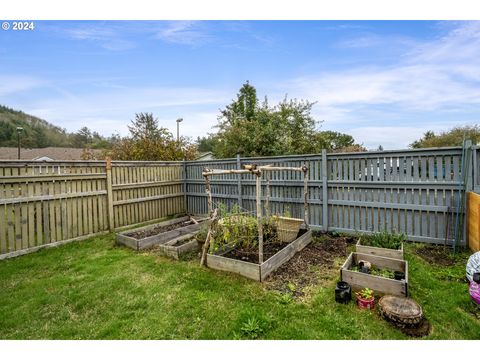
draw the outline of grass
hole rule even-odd
[[[378,313],[358,310],[353,302],[345,306],[334,302],[334,289],[338,274],[337,268],[318,285],[310,290],[308,298],[301,301],[265,289],[263,285],[238,276],[199,267],[197,260],[177,261],[162,257],[152,252],[138,253],[123,247],[115,246],[113,237],[109,235],[71,244],[0,262],[0,338],[5,339],[290,339],[407,339],[404,335],[379,317]],[[458,281],[464,274],[464,261],[449,268],[434,267],[412,253],[416,245],[407,244],[406,254],[410,267],[411,294],[422,306],[433,327],[430,339],[480,339],[480,321],[470,313],[471,307],[466,284]],[[462,261],[466,255],[457,255]]]

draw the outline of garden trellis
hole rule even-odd
[[[269,177],[269,173],[273,171],[287,171],[302,172],[304,175],[304,223],[307,230],[309,228],[308,219],[309,219],[308,208],[308,167],[304,165],[300,167],[292,167],[267,165],[259,166],[255,164],[245,165],[243,169],[212,169],[204,168],[202,174],[205,179],[208,207],[208,212],[211,220],[210,227],[203,249],[201,263],[204,264],[208,250],[212,233],[211,227],[215,223],[217,215],[217,209],[213,210],[213,204],[210,177],[231,174],[253,174],[256,178],[256,215],[258,222],[258,242],[259,248],[258,259],[260,265],[264,262],[263,241],[263,228],[262,221],[263,213],[261,204],[262,192],[262,186],[261,182],[263,173],[267,174],[266,200],[267,208],[267,215],[269,215],[269,209],[268,205],[270,196]]]

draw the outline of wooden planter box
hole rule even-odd
[[[376,292],[383,294],[388,294],[407,297],[408,295],[408,262],[403,260],[395,259],[367,254],[362,254],[354,252],[349,255],[349,256],[341,268],[341,280],[347,282],[353,289],[358,290],[368,287]],[[388,269],[394,271],[401,271],[405,273],[405,280],[397,280],[359,272],[351,270],[352,266],[358,264],[359,260],[369,261],[372,265],[380,269]]]
[[[402,260],[404,259],[403,243],[402,242],[400,250],[377,247],[367,246],[361,244],[361,239],[359,239],[356,245],[356,252],[360,254],[368,254],[395,259]]]
[[[188,216],[183,217],[166,221],[138,228],[127,230],[116,234],[116,242],[136,250],[142,250],[158,245],[164,244],[187,234],[194,234],[199,231],[202,225],[201,221],[205,219],[195,219],[200,222],[197,224],[193,224],[182,227],[155,235],[139,239],[126,235],[133,232],[152,229],[161,226],[166,226],[190,220]]]
[[[169,241],[163,245],[159,245],[159,249],[163,254],[167,256],[178,260],[180,256],[191,251],[198,250],[199,246],[197,241],[194,237],[195,233],[191,234],[188,234],[174,239]],[[186,240],[186,239],[190,240],[182,245],[176,246],[176,243]]]
[[[257,264],[239,260],[227,258],[219,255],[207,254],[207,266],[213,269],[237,273],[245,277],[258,281],[262,281],[271,273],[293,257],[298,252],[307,246],[312,240],[312,231],[308,230],[284,248],[261,264]]]

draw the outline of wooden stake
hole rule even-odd
[[[258,230],[259,250],[259,264],[263,264],[263,233],[262,218],[261,195],[261,173],[257,173],[256,180],[256,202],[258,226]]]
[[[204,175],[206,183],[206,190],[208,202],[208,216],[211,217],[212,215],[213,208],[212,197],[211,188],[210,179],[208,175]]]
[[[205,242],[202,249],[202,254],[200,264],[201,266],[205,265],[208,251],[209,249],[212,236],[213,228],[217,221],[217,209],[215,209],[210,220],[209,228]]]

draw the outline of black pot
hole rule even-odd
[[[404,280],[405,278],[405,273],[401,271],[394,271],[394,279],[397,280]]]
[[[478,284],[480,284],[480,272],[477,272],[473,274],[473,281],[477,283]]]
[[[350,285],[346,282],[342,281],[338,281],[335,290],[335,301],[342,304],[347,304],[351,299],[351,289]]]

